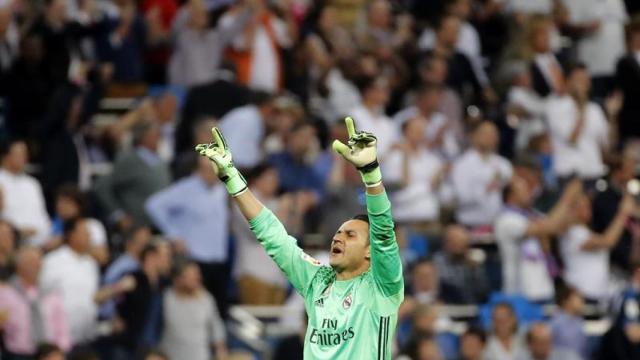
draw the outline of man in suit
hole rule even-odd
[[[560,64],[558,60],[551,50],[551,24],[546,18],[535,18],[531,20],[529,28],[528,37],[529,47],[532,53],[532,57],[530,65],[533,83],[533,87],[537,94],[544,97],[554,93],[563,93],[565,89],[565,81],[563,72]]]
[[[157,123],[151,122],[137,125],[133,128],[134,148],[124,152],[118,156],[114,164],[112,173],[98,180],[95,186],[96,197],[109,219],[123,232],[130,230],[135,225],[151,225],[144,208],[144,204],[148,197],[169,185],[171,181],[169,167],[158,155],[157,151],[160,137],[160,131]]]

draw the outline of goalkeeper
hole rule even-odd
[[[273,213],[262,205],[247,188],[245,180],[233,165],[231,153],[220,131],[216,128],[212,129],[214,140],[211,144],[201,144],[196,147],[197,152],[211,160],[218,175],[248,221],[257,238],[304,299],[308,320],[304,349],[304,359],[390,359],[393,336],[397,321],[397,312],[404,295],[404,288],[399,250],[395,237],[389,201],[381,181],[381,174],[376,155],[376,137],[369,133],[356,131],[352,118],[346,118],[349,140],[347,145],[335,140],[332,148],[359,170],[366,188],[366,199],[368,216],[357,216],[343,223],[333,237],[330,250],[330,266],[323,266],[316,260],[302,251]]]

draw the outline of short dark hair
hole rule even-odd
[[[571,76],[574,72],[579,71],[587,71],[588,69],[585,63],[579,61],[575,61],[570,63],[566,66],[565,72],[567,77]]]
[[[568,285],[562,285],[564,286],[559,286],[556,292],[556,296],[555,297],[556,303],[559,307],[563,307],[570,298],[574,295],[579,294],[576,288],[573,287]]]
[[[151,241],[150,243],[145,246],[141,252],[140,257],[140,263],[144,263],[146,259],[150,256],[154,254],[157,254],[162,243],[163,242],[157,241]]]
[[[485,331],[481,328],[477,326],[470,326],[462,335],[462,337],[472,336],[473,337],[477,337],[483,344],[486,343],[486,335]]]
[[[256,106],[261,106],[271,102],[275,100],[275,95],[271,93],[264,91],[260,90],[257,90],[250,93],[250,103]]]
[[[370,224],[368,215],[364,214],[357,214],[350,219],[353,220],[358,220],[366,222],[368,224]]]
[[[43,359],[52,354],[57,352],[62,353],[62,351],[57,345],[48,343],[43,343],[45,344],[40,344],[37,348],[35,356],[36,359],[39,360]]]
[[[80,214],[84,214],[86,207],[86,199],[84,194],[80,190],[77,185],[70,183],[66,183],[57,188],[57,194],[56,192],[57,197],[64,197],[70,199],[78,205]]]
[[[4,159],[9,153],[14,145],[18,143],[27,143],[23,140],[25,139],[15,138],[10,138],[0,142],[0,160]]]
[[[274,166],[268,162],[264,161],[251,168],[245,172],[247,181],[250,185],[252,183],[266,172],[269,170],[274,169]]]
[[[144,354],[144,358],[145,360],[149,357],[152,356],[156,356],[166,360],[168,360],[168,358],[166,354],[161,351],[157,349],[153,349],[148,351]]]
[[[174,261],[174,265],[171,271],[171,279],[174,280],[181,276],[188,267],[193,266],[198,266],[196,262],[190,259],[184,258]]]

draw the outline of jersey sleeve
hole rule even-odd
[[[402,267],[399,249],[395,236],[393,219],[391,213],[391,205],[388,199],[386,192],[376,195],[367,195],[366,201],[369,220],[370,235],[371,267],[372,273],[375,279],[385,296],[393,296],[403,292],[404,285],[402,271]]]
[[[258,216],[249,221],[250,227],[258,240],[265,249],[267,253],[276,263],[299,293],[304,297],[310,284],[317,272],[321,267],[321,263],[302,251],[297,245],[296,239],[288,235],[283,225],[271,211],[265,207]]]

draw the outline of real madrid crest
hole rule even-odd
[[[346,310],[350,308],[352,304],[353,301],[351,293],[349,293],[344,299],[342,304],[344,309]]]

